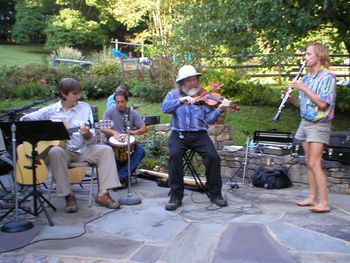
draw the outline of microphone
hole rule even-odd
[[[131,108],[130,107],[126,109],[124,116],[124,127],[126,131],[126,132],[130,130],[130,110]]]
[[[53,92],[54,97],[56,97],[64,101],[65,100],[67,100],[65,98],[61,96],[59,92],[57,90]]]

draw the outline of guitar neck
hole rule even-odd
[[[86,127],[90,129],[91,128],[101,129],[102,128],[110,128],[113,124],[113,122],[109,120],[104,120],[106,121],[101,121],[96,123],[90,124],[92,123],[86,124],[85,125]],[[76,126],[74,127],[68,128],[67,130],[69,134],[70,135],[71,135],[75,132],[80,131],[78,130],[82,127],[78,126]]]
[[[71,135],[76,132],[80,130],[80,126],[74,126],[76,127],[68,128],[67,131],[70,136]],[[95,126],[90,124],[89,125],[89,129],[93,127],[90,126]]]
[[[76,132],[80,130],[80,126],[75,126],[77,127],[68,128],[67,130],[69,135],[71,135]],[[92,128],[90,127],[94,125],[89,125],[89,129]]]

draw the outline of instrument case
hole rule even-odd
[[[286,155],[291,153],[292,152],[293,140],[294,134],[289,132],[267,131],[256,131],[255,130],[253,139],[255,146],[256,144],[256,151],[262,153],[266,154],[279,155]]]
[[[336,161],[343,163],[350,164],[350,147],[347,148],[343,147],[330,146],[326,146],[323,153],[323,159],[327,160]]]
[[[330,138],[329,146],[348,148],[350,149],[350,132],[348,131],[339,131],[335,132],[332,132]]]
[[[328,145],[326,145],[324,150],[323,153],[323,158],[324,160],[335,161],[343,163],[350,164],[350,132],[344,131],[340,131],[338,132],[332,132],[330,137],[330,141]],[[298,149],[297,152],[300,155],[304,155],[304,152],[300,141],[296,140],[295,139],[294,144]]]

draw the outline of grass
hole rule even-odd
[[[46,60],[49,55],[49,53],[43,49],[43,45],[8,45],[0,44],[0,66],[7,65],[13,65],[22,66],[27,64],[36,63],[41,63]]]
[[[231,125],[233,128],[234,143],[237,145],[244,145],[246,138],[242,131],[245,129],[249,132],[251,138],[255,131],[260,130],[269,130],[274,129],[278,131],[291,132],[295,132],[299,124],[300,120],[298,113],[296,110],[289,108],[284,109],[278,122],[273,122],[271,118],[275,115],[278,105],[275,107],[250,106],[242,105],[240,111],[232,113],[226,112],[225,123]],[[160,117],[161,123],[168,123],[170,120],[170,115],[161,113],[160,110],[160,103],[149,103],[135,98],[131,98],[128,105],[131,106],[140,106],[137,110],[140,115],[159,115]],[[332,131],[350,131],[350,116],[341,114],[336,114],[332,124]],[[13,101],[0,101],[0,109],[16,108],[33,103],[34,101],[17,100]],[[91,105],[98,107],[99,119],[102,119],[102,116],[105,110],[105,100],[92,100],[87,102]]]

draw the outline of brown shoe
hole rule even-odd
[[[95,199],[96,203],[97,203],[102,206],[104,206],[110,209],[116,209],[120,208],[120,203],[118,201],[114,201],[110,196],[109,193],[108,193],[101,195],[97,195]]]
[[[75,195],[72,193],[70,194],[66,196],[65,195],[66,205],[65,209],[66,213],[73,213],[77,212],[77,207]]]

